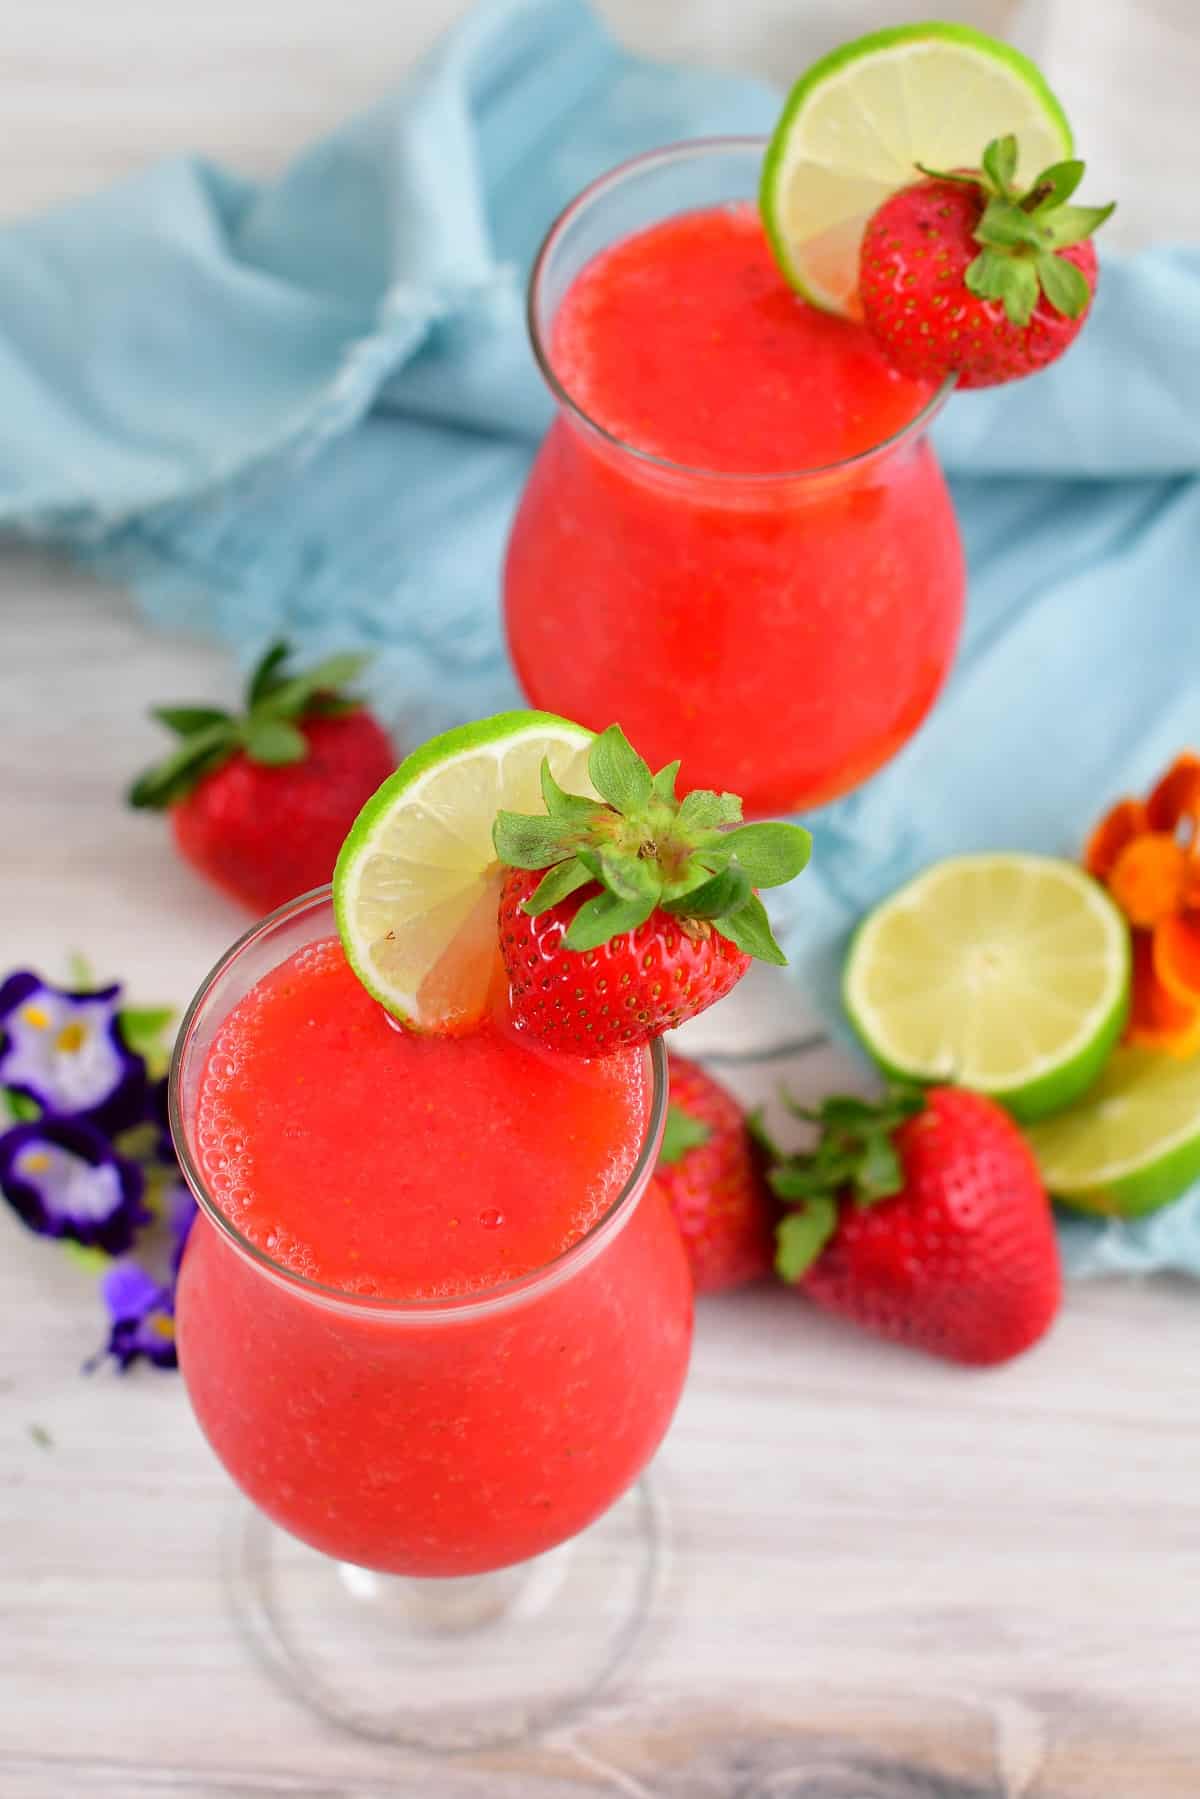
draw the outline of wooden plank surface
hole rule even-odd
[[[593,1716],[526,1751],[435,1763],[354,1740],[309,1717],[266,1680],[231,1627],[217,1565],[231,1494],[171,1376],[80,1374],[102,1328],[89,1278],[0,1214],[0,1794],[6,1799],[368,1799],[397,1793],[512,1799],[1172,1799],[1200,1790],[1200,1490],[1194,1420],[1200,1309],[1192,1286],[1170,1282],[1075,1287],[1050,1343],[1017,1366],[980,1377],[893,1353],[814,1317],[787,1293],[755,1292],[703,1306],[689,1390],[655,1470],[675,1531],[661,1617],[635,1663]],[[230,671],[216,652],[148,633],[126,599],[35,552],[0,555],[0,963],[58,967],[72,946],[133,983],[139,998],[183,1000],[242,920],[173,861],[157,822],[119,811],[113,797],[157,745],[143,709],[156,699],[224,695]],[[165,150],[199,147],[266,170],[311,132],[377,92],[455,8],[452,0],[402,7],[309,0],[220,0],[196,10],[144,0],[50,0],[0,13],[0,101],[7,124],[3,212],[14,214],[92,185]],[[767,975],[692,1043],[740,1055],[806,1035],[793,989]],[[785,1077],[814,1089],[834,1066],[821,1051],[731,1073],[747,1094]],[[635,19],[644,39],[679,48],[681,10],[658,1]],[[752,33],[713,0],[692,13],[710,46]],[[780,11],[762,7],[758,47],[779,41]]]
[[[421,1762],[343,1737],[305,1714],[266,1681],[231,1628],[217,1563],[231,1496],[171,1376],[80,1375],[102,1326],[89,1278],[0,1215],[0,1792],[7,1796],[427,1792],[471,1799],[477,1794],[845,1795],[847,1799],[970,1799],[979,1794],[1152,1799],[1193,1792],[1200,1759],[1200,1494],[1193,1417],[1200,1311],[1186,1282],[1076,1286],[1052,1340],[1015,1367],[977,1376],[889,1351],[812,1315],[788,1293],[758,1290],[702,1307],[693,1374],[656,1472],[676,1533],[661,1618],[644,1652],[596,1718],[532,1751],[421,1770]],[[19,552],[0,568],[0,774],[5,852],[0,921],[4,958],[52,968],[72,944],[135,983],[138,997],[183,999],[240,921],[170,859],[155,821],[118,812],[112,798],[152,743],[142,707],[160,694],[217,695],[226,674],[216,656],[148,635],[123,600],[44,558]],[[804,1030],[792,989],[768,974],[724,1022],[692,1027],[699,1044],[739,1052]],[[748,1094],[784,1076],[811,1090],[831,1074],[828,1053],[732,1071]]]

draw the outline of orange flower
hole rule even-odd
[[[1131,924],[1133,939],[1133,994],[1127,1040],[1187,1056],[1200,1048],[1200,756],[1186,751],[1171,765],[1144,802],[1130,797],[1118,801],[1097,825],[1087,844],[1084,861],[1090,873],[1105,884]]]

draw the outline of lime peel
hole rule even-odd
[[[466,1029],[484,1013],[498,955],[495,902],[501,876],[492,839],[493,822],[500,809],[534,812],[543,809],[539,777],[544,758],[558,779],[576,792],[595,797],[586,768],[593,732],[546,712],[514,711],[459,727],[430,740],[411,754],[365,805],[344,841],[333,876],[333,903],[340,937],[352,971],[378,1002],[410,1028],[427,1031]]]
[[[819,59],[794,85],[767,148],[760,186],[760,205],[769,241],[785,278],[809,303],[845,316],[857,316],[858,255],[863,229],[872,212],[891,194],[917,178],[919,163],[951,168],[976,165],[985,142],[1012,133],[1017,139],[1020,164],[1027,171],[1072,156],[1073,138],[1063,109],[1036,66],[1017,49],[963,24],[928,22],[887,28],[856,39]]]
[[[1200,1176],[1200,1055],[1184,1060],[1141,1047],[1122,1047],[1114,1053],[1096,1084],[1077,1104],[1030,1128],[1029,1139],[1046,1185],[1054,1197],[1080,1210],[1130,1218],[1153,1212],[1178,1199]]]
[[[991,1095],[1023,1121],[1041,1118],[1071,1103],[1096,1080],[1123,1029],[1128,1014],[1130,957],[1128,925],[1099,884],[1073,863],[1042,856],[999,853],[950,858],[930,867],[868,914],[854,937],[844,970],[843,998],[850,1021],[873,1059],[893,1078],[924,1083],[949,1080]]]

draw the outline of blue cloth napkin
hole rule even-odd
[[[485,0],[387,101],[302,157],[275,185],[261,186],[195,160],[168,162],[97,196],[0,231],[0,528],[59,540],[99,570],[129,581],[152,618],[223,638],[246,661],[279,632],[312,653],[359,643],[376,650],[372,696],[404,742],[516,700],[497,622],[497,573],[511,510],[550,409],[523,338],[524,274],[549,219],[587,180],[632,153],[678,138],[770,128],[778,100],[748,80],[654,66],[620,52],[580,0]],[[1105,263],[1096,313],[1078,347],[1051,373],[1004,391],[955,399],[937,426],[971,559],[970,616],[959,664],[934,717],[908,749],[862,791],[816,816],[817,856],[781,921],[801,982],[836,1029],[839,949],[859,912],[934,856],[980,846],[1074,852],[1086,823],[1109,796],[1145,785],[1179,747],[1200,737],[1200,251],[1180,248]],[[1076,1272],[1174,1267],[1200,1274],[1200,1193],[1138,1226],[1065,1224],[1067,1255]]]

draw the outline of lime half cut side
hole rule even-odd
[[[413,1028],[439,1031],[468,1028],[485,1010],[498,961],[497,910],[502,873],[491,838],[497,811],[543,812],[539,770],[545,757],[562,788],[595,798],[586,768],[593,733],[564,719],[538,712],[511,712],[455,729],[433,739],[409,756],[366,804],[345,840],[333,876],[335,917],[345,953],[358,979],[389,1012]]]
[[[1183,1061],[1146,1048],[1119,1048],[1087,1095],[1067,1110],[1031,1128],[1028,1136],[1049,1193],[1079,1209],[1128,1218],[1144,1215],[1176,1200],[1200,1175],[1200,1055]]]
[[[858,316],[858,261],[866,221],[891,193],[921,178],[917,165],[943,170],[977,166],[989,140],[1012,132],[1019,143],[1018,176],[1030,180],[1044,167],[1072,155],[1072,134],[1062,108],[1035,65],[1017,50],[967,26],[932,21],[886,29],[855,40],[820,59],[794,86],[766,152],[760,192],[761,213],[776,257],[788,281],[815,306],[848,316]]]
[[[1024,1121],[1045,1116],[1075,1100],[1096,1079],[1123,1028],[1128,1008],[1130,953],[1126,921],[1098,883],[1070,861],[1024,854],[983,854],[953,858],[933,865],[870,913],[851,943],[842,990],[849,1018],[870,1054],[889,1075],[921,1083],[948,1081],[989,1094]]]

